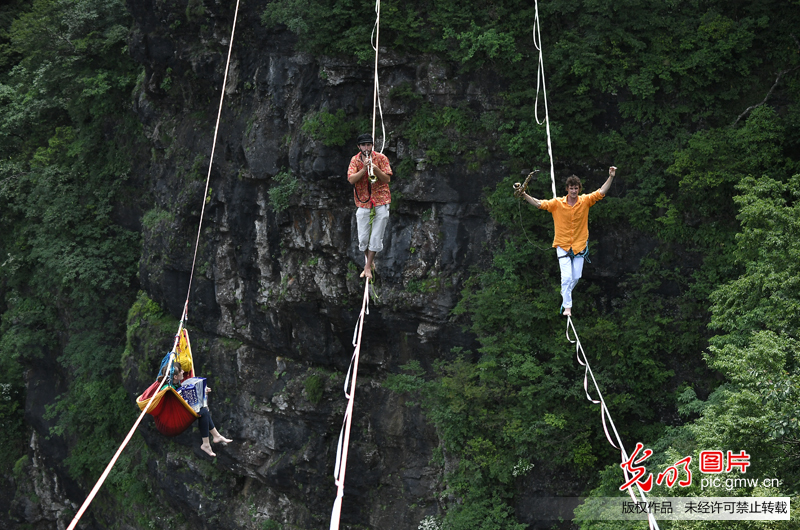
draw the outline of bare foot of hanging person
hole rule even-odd
[[[215,429],[211,431],[212,439],[213,443],[220,443],[224,445],[228,445],[227,444],[232,442],[232,439],[230,439],[226,438],[219,433],[216,429]]]
[[[207,454],[212,457],[216,457],[216,455],[213,451],[209,442],[207,438],[204,438],[200,448],[201,448],[201,450]]]
[[[563,311],[564,316],[570,317],[571,315],[571,308],[564,308],[564,313]]]

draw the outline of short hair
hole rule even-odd
[[[567,178],[566,183],[565,185],[567,189],[571,186],[577,185],[579,187],[579,191],[582,191],[582,185],[580,180],[581,179],[574,174]]]

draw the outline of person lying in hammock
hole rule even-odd
[[[200,416],[198,422],[202,441],[200,449],[210,456],[214,457],[216,456],[211,447],[209,440],[209,433],[214,443],[219,443],[226,445],[233,441],[221,435],[216,428],[213,422],[210,411],[207,406],[203,406],[198,413]],[[184,378],[184,372],[180,363],[175,363],[172,382],[166,382],[160,387],[159,391],[171,387],[176,390],[179,389]],[[167,368],[166,364],[159,377],[159,382],[164,381]],[[205,391],[206,395],[211,392],[211,388],[206,387]]]

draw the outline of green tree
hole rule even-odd
[[[797,171],[797,89],[795,77],[787,77],[771,92],[777,73],[798,66],[798,47],[791,33],[799,13],[777,2],[731,6],[718,2],[673,3],[630,1],[603,3],[562,1],[540,6],[554,150],[557,163],[570,167],[624,166],[610,196],[591,210],[592,233],[618,232],[645,234],[654,245],[629,274],[603,281],[603,288],[582,282],[578,302],[582,306],[578,329],[623,439],[657,445],[662,454],[654,463],[665,468],[670,457],[693,453],[698,435],[691,429],[735,433],[763,449],[757,437],[793,424],[791,378],[778,379],[775,365],[760,357],[781,341],[760,335],[756,355],[740,350],[746,343],[737,334],[723,357],[724,339],[712,340],[707,366],[700,355],[722,326],[746,330],[747,319],[763,324],[765,318],[783,319],[784,329],[792,329],[790,318],[777,311],[739,316],[725,312],[726,304],[743,304],[762,297],[763,292],[750,283],[722,302],[722,288],[748,268],[742,248],[757,249],[751,237],[746,248],[740,244],[742,228],[753,222],[733,202],[755,174],[780,183]],[[399,391],[422,391],[428,417],[437,425],[445,447],[460,462],[447,483],[465,502],[452,508],[444,521],[454,523],[463,509],[486,521],[499,502],[509,508],[517,486],[508,477],[518,459],[535,457],[576,473],[609,492],[619,489],[621,472],[601,430],[598,410],[584,399],[581,377],[556,317],[558,273],[548,249],[552,235],[550,218],[511,199],[509,177],[487,194],[486,204],[495,220],[508,230],[493,243],[491,266],[473,272],[456,311],[480,340],[480,351],[440,364],[433,373],[388,382]],[[502,47],[507,62],[493,70],[507,89],[491,147],[505,149],[510,170],[547,164],[542,133],[534,121],[535,65],[523,40],[516,41],[522,61]],[[734,382],[745,376],[715,358],[746,359],[754,355],[762,360],[751,365],[767,375]],[[532,184],[532,195],[548,197],[550,178],[541,177]],[[466,501],[487,490],[497,493],[487,507]],[[781,383],[769,390],[744,390],[765,377]],[[758,408],[762,400],[784,403],[776,410]],[[751,416],[740,425],[733,416],[737,409]],[[487,33],[492,27],[478,14],[476,24]],[[709,367],[726,378],[721,386],[708,371]],[[600,478],[592,471],[598,465],[610,465]],[[748,113],[770,91],[772,100]],[[793,271],[787,271],[784,293],[791,288]],[[780,456],[764,449],[760,462]],[[519,18],[504,25],[501,32],[520,25]],[[589,172],[589,186],[603,180]],[[706,403],[696,397],[712,392]],[[522,19],[529,12],[517,5]],[[784,358],[793,359],[789,345]],[[623,293],[615,297],[606,288]],[[790,303],[786,315],[795,315]]]
[[[57,425],[51,434],[63,436],[70,443],[69,470],[78,479],[94,480],[114,451],[133,414],[119,377],[126,313],[135,296],[134,281],[139,250],[139,235],[119,225],[114,216],[118,203],[125,196],[130,164],[141,131],[130,109],[129,99],[138,69],[127,55],[126,42],[130,21],[123,2],[115,0],[37,0],[29,4],[16,3],[14,13],[2,13],[13,20],[2,35],[4,64],[0,77],[0,239],[2,298],[0,324],[0,383],[11,387],[2,397],[23,400],[21,368],[37,364],[59,368],[69,387],[49,410]],[[4,419],[16,409],[3,405]],[[3,449],[18,451],[2,438]]]

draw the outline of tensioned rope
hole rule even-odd
[[[344,393],[348,401],[339,438],[334,473],[334,477],[337,488],[337,495],[333,506],[330,524],[330,530],[338,530],[339,526],[344,488],[351,424],[354,406],[357,374],[360,355],[362,334],[365,316],[369,314],[369,279],[365,277],[365,288],[362,303],[362,308],[356,323],[353,340],[354,351],[344,384]],[[350,388],[348,394],[348,385]]]
[[[334,478],[337,489],[337,493],[332,510],[330,525],[330,530],[339,530],[343,497],[352,418],[354,408],[356,383],[364,320],[369,313],[369,278],[365,278],[365,286],[361,310],[355,326],[353,340],[354,351],[344,384],[344,394],[348,401],[338,442],[334,473]],[[375,53],[374,74],[372,125],[371,131],[374,143],[376,122],[376,110],[380,114],[382,130],[382,138],[381,147],[378,152],[382,153],[386,143],[385,125],[383,121],[379,90],[379,77],[378,70],[379,48],[380,10],[380,0],[376,0],[375,8],[376,18],[370,40]]]
[[[228,75],[238,13],[239,5],[239,0],[237,0],[234,16],[225,69],[223,82],[214,133],[212,144],[211,156],[209,162],[206,182],[204,191],[203,200],[194,251],[189,283],[184,311],[184,315],[182,319],[188,317],[188,305],[196,262],[205,208],[214,158],[224,99]]]
[[[627,462],[629,458],[589,364],[571,317],[567,316],[567,324],[566,337],[569,342],[576,345],[576,355],[578,363],[585,367],[584,384],[584,390],[587,398],[590,402],[601,405],[601,419],[606,438],[613,447],[621,451],[622,462]],[[550,165],[551,182],[553,197],[556,198],[556,191],[554,169],[545,80],[538,8],[538,0],[535,0],[535,17],[533,29],[533,40],[538,53],[537,78],[537,88],[534,111],[536,121],[538,125],[546,124],[547,143]],[[545,118],[543,123],[538,116],[538,104],[540,85],[543,96]],[[651,530],[660,530],[653,514],[648,513],[648,523]],[[599,399],[595,400],[588,392],[588,380],[590,376]],[[520,207],[519,216],[520,225],[529,243],[538,248],[528,237],[522,222],[522,216]],[[645,493],[639,484],[635,483],[642,502],[647,502]],[[536,170],[529,175],[524,185],[515,184],[515,188],[524,191],[531,176],[539,170]],[[615,445],[609,432],[606,419],[608,419],[617,442]],[[627,489],[632,500],[636,503],[636,497],[630,484]],[[626,483],[631,479],[628,470],[622,467]],[[575,341],[570,338],[570,327],[575,337]]]
[[[215,128],[209,165],[196,241],[190,276],[188,292],[172,351],[176,350],[181,332],[188,317],[188,306],[200,237],[204,213],[218,134],[231,56],[240,1],[237,0],[235,10],[225,69],[218,113]],[[76,514],[67,530],[73,530],[91,503],[124,449],[127,445],[150,407],[154,400],[150,399],[123,441],[79,510]],[[166,374],[169,374],[174,360],[174,354],[168,363]]]
[[[621,452],[622,462],[626,462],[629,458],[620,437],[587,359],[571,317],[568,315],[566,335],[568,341],[576,345],[576,355],[578,363],[585,367],[584,390],[587,398],[590,402],[601,405],[601,419],[606,438],[612,446]],[[537,88],[534,112],[538,126],[542,124],[538,116],[538,104],[540,85],[543,96],[545,115],[544,123],[546,127],[547,143],[550,165],[551,182],[553,197],[556,198],[556,191],[552,147],[544,70],[538,7],[538,0],[535,0],[535,17],[533,29],[533,40],[538,53],[537,78]],[[588,380],[590,375],[599,400],[593,399],[588,391]],[[652,514],[648,512],[648,522],[651,530],[659,530],[658,524]],[[635,483],[642,501],[646,503],[646,496],[640,485]],[[611,437],[605,420],[608,419],[617,442],[616,445]],[[628,486],[627,490],[632,500],[636,503],[636,497],[631,486]],[[631,479],[626,468],[622,468],[627,483]],[[571,339],[569,333],[571,327],[575,340]],[[520,224],[523,229],[520,209]],[[528,237],[528,242],[532,244]]]
[[[537,80],[537,88],[534,112],[538,126],[542,124],[538,116],[538,104],[540,84],[542,89],[545,114],[545,122],[547,137],[547,144],[550,163],[550,167],[551,181],[553,197],[556,198],[556,190],[552,149],[546,90],[543,61],[543,55],[541,43],[540,27],[538,7],[538,0],[535,0],[535,15],[533,31],[533,41],[538,53]]]
[[[386,137],[385,124],[382,115],[382,109],[380,100],[379,87],[378,67],[380,16],[380,0],[376,0],[375,8],[376,16],[376,20],[371,37],[371,43],[375,52],[374,71],[373,109],[372,122],[372,137],[375,138],[376,116],[376,107],[380,114],[382,130],[382,138],[381,147],[378,152],[382,154],[386,143]],[[374,36],[374,45],[373,43]]]
[[[365,286],[361,310],[355,326],[353,340],[354,351],[344,384],[344,394],[348,401],[338,442],[334,474],[334,479],[337,486],[337,495],[333,505],[330,526],[330,530],[339,530],[343,496],[352,417],[354,407],[357,373],[360,354],[362,333],[365,316],[369,314],[369,289],[370,279],[365,277]],[[380,0],[376,0],[375,6],[376,18],[370,41],[375,52],[372,125],[371,131],[374,143],[376,120],[376,110],[380,114],[382,130],[382,141],[379,153],[382,153],[386,143],[385,125],[383,121],[379,90],[378,62],[379,58]],[[348,393],[348,385],[351,387]]]
[[[91,503],[124,449],[129,442],[154,400],[150,399],[147,404],[126,436],[124,440],[94,486],[90,493],[74,517],[67,530],[73,530]],[[177,347],[183,323],[179,323],[179,329],[173,348],[173,352]],[[173,354],[167,366],[166,374],[169,374],[174,358]]]
[[[629,458],[603,397],[584,351],[571,317],[567,316],[567,322],[566,337],[569,342],[576,345],[576,355],[578,363],[585,367],[584,385],[584,389],[587,399],[594,404],[601,404],[601,415],[602,423],[606,438],[613,447],[621,451],[622,462],[627,462]],[[651,530],[660,530],[653,514],[648,512],[648,522]],[[595,399],[588,393],[588,380],[590,376],[599,399]],[[635,483],[637,488],[642,502],[647,503],[647,499],[644,492],[639,484]],[[631,486],[628,486],[627,491],[634,502],[638,502]],[[606,421],[607,418],[617,442],[616,445],[610,435]],[[630,479],[627,469],[623,468],[626,484]],[[572,340],[570,336],[570,328],[571,330],[576,340]]]

